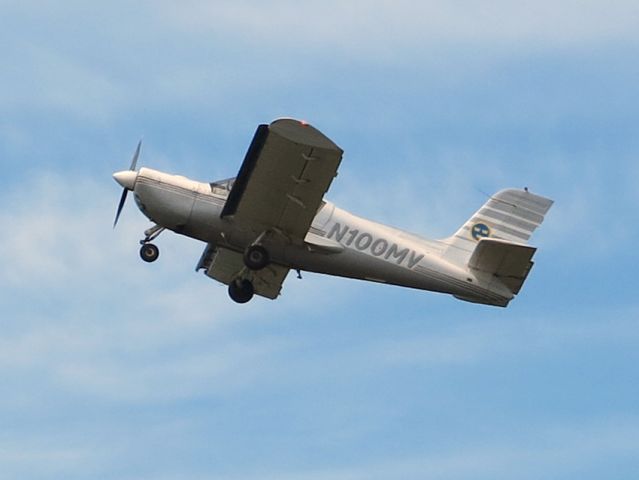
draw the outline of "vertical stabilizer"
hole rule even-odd
[[[526,244],[533,232],[543,221],[545,215],[553,204],[553,200],[519,189],[506,189],[495,194],[452,236],[442,241],[448,245],[444,255],[448,260],[457,264],[466,266],[478,243],[483,238],[490,238],[518,244]]]

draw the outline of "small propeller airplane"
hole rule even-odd
[[[246,303],[256,294],[271,299],[277,298],[289,270],[308,271],[384,283],[449,294],[464,301],[504,307],[518,294],[533,265],[532,258],[536,250],[526,242],[542,222],[553,201],[523,189],[505,189],[491,196],[483,206],[450,237],[439,240],[431,240],[353,215],[323,198],[341,162],[343,150],[321,132],[304,121],[285,118],[259,125],[236,177],[210,183],[204,183],[146,168],[136,169],[141,143],[137,145],[129,170],[115,172],[112,177],[124,188],[114,222],[115,229],[129,191],[133,191],[136,205],[154,224],[141,241],[140,257],[148,263],[157,260],[160,250],[151,242],[166,229],[205,242],[206,246],[196,267],[210,277],[228,286],[228,293],[235,302]]]

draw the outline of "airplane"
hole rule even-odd
[[[541,224],[553,201],[524,189],[509,188],[496,193],[449,238],[432,240],[349,213],[324,198],[341,162],[343,150],[325,135],[305,121],[283,118],[258,126],[236,177],[207,183],[147,168],[136,169],[141,143],[137,145],[129,170],[114,172],[113,177],[123,188],[113,227],[117,224],[129,191],[133,192],[137,207],[155,224],[145,231],[139,254],[145,262],[156,262],[160,250],[152,243],[165,229],[206,243],[195,269],[228,286],[229,297],[237,303],[246,303],[256,295],[276,300],[289,270],[314,272],[449,294],[468,302],[504,307],[519,293],[533,265],[532,258],[537,249],[527,243],[533,231]]]

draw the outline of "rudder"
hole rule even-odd
[[[552,200],[532,193],[525,189],[506,189],[498,192],[494,195],[452,236],[442,241],[449,245],[444,256],[456,263],[466,265],[481,238],[492,238],[518,244],[526,244],[528,240],[537,227],[543,222],[545,215],[553,204]]]

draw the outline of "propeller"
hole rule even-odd
[[[128,191],[133,189],[137,175],[135,170],[140,152],[142,140],[140,140],[133,156],[129,170],[120,171],[113,174],[114,179],[121,185],[123,186],[123,190],[116,213],[113,228],[117,225],[120,215],[126,201]]]

